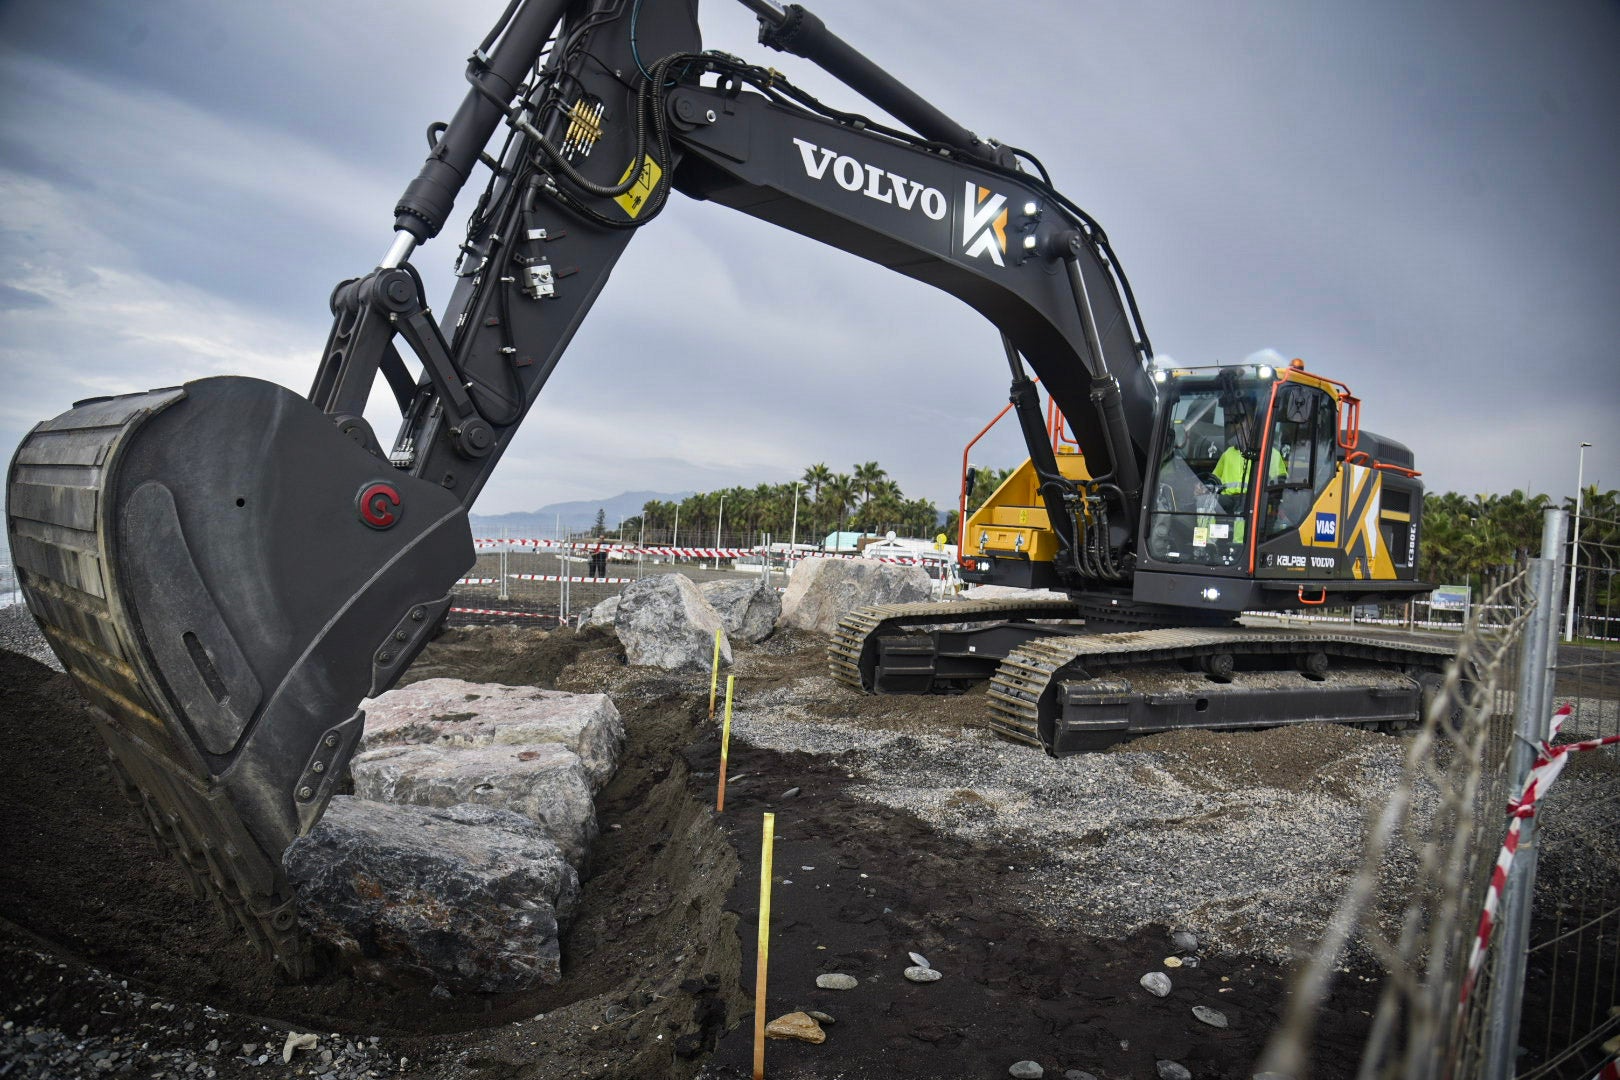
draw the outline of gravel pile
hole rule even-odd
[[[0,648],[27,656],[61,672],[62,666],[51,650],[26,604],[19,603],[0,607]]]
[[[378,1037],[296,1032],[204,1005],[171,1000],[137,990],[96,969],[55,962],[35,952],[31,959],[46,962],[40,967],[18,965],[21,994],[10,1016],[0,1017],[0,1075],[33,1080],[55,1080],[63,1077],[126,1076],[167,1080],[220,1080],[261,1075],[297,1076],[315,1080],[371,1080],[398,1075],[406,1065]],[[90,1021],[71,1031],[29,1022],[34,1015],[55,1012],[64,995]],[[16,964],[20,956],[0,952],[0,962]]]
[[[1186,731],[1141,738],[1112,751],[1058,761],[970,726],[985,701],[979,693],[953,698],[866,698],[824,676],[742,698],[733,719],[733,736],[767,749],[831,757],[856,781],[856,796],[908,811],[967,842],[998,842],[1031,851],[1033,866],[1020,867],[1032,904],[1055,928],[1120,937],[1154,924],[1196,929],[1215,950],[1285,960],[1319,934],[1359,860],[1367,820],[1401,775],[1405,747],[1397,738],[1326,723],[1239,733]],[[899,733],[874,725],[871,715],[891,708],[914,714],[933,706],[942,724],[901,723]],[[1405,869],[1396,856],[1382,873],[1391,902],[1399,900]],[[1430,813],[1433,790],[1419,794],[1420,816]]]

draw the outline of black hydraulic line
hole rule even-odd
[[[485,62],[475,55],[466,75],[472,85],[439,142],[430,153],[418,176],[408,185],[395,208],[395,230],[409,232],[420,243],[436,235],[447,220],[457,195],[505,112],[502,103],[510,101],[565,11],[567,0],[528,0],[513,14],[500,41]]]
[[[1077,495],[1072,484],[1061,474],[1040,408],[1039,392],[1034,381],[1029,378],[1015,345],[1006,333],[1001,336],[1013,380],[1009,395],[1038,480],[1040,495],[1047,508],[1049,523],[1060,539],[1060,554],[1080,555],[1076,517]]]
[[[1091,397],[1103,420],[1102,428],[1112,459],[1112,477],[1127,498],[1125,509],[1133,513],[1142,488],[1141,467],[1134,456],[1128,424],[1124,413],[1121,390],[1118,380],[1107,372],[1102,346],[1088,292],[1077,257],[1071,256],[1064,259],[1074,293],[1077,307],[1092,358],[1089,369],[1092,375]]]
[[[1004,153],[982,140],[826,28],[822,20],[796,3],[785,6],[780,21],[760,13],[759,41],[766,46],[808,59],[926,138],[944,144],[988,162],[1002,162]]]

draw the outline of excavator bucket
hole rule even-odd
[[[11,460],[7,493],[7,534],[25,599],[67,672],[91,704],[121,787],[142,810],[157,840],[190,871],[194,884],[293,978],[308,975],[314,962],[300,933],[281,857],[288,843],[314,825],[341,784],[362,729],[361,701],[388,688],[422,647],[450,604],[450,589],[475,558],[464,508],[451,489],[400,472],[344,434],[305,399],[273,383],[228,376],[127,396],[88,400],[33,429]]]

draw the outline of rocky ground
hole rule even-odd
[[[866,698],[826,678],[822,639],[790,630],[736,651],[737,697],[725,813],[714,813],[719,731],[707,718],[707,679],[628,666],[610,631],[454,628],[425,652],[406,679],[442,676],[611,694],[627,725],[625,763],[597,800],[602,831],[563,950],[564,981],[529,994],[445,996],[428,985],[377,982],[351,970],[298,986],[280,983],[191,891],[114,789],[87,715],[66,679],[28,656],[27,626],[0,614],[0,1076],[265,1077],[742,1077],[750,1074],[762,812],[776,815],[767,1015],[803,1010],[828,1015],[823,1043],[772,1041],[767,1062],[771,1077],[1001,1077],[1018,1061],[1035,1061],[1048,1076],[1153,1077],[1171,1060],[1198,1077],[1246,1077],[1283,1008],[1290,948],[1314,935],[1358,854],[1362,820],[1402,759],[1399,739],[1323,725],[1244,734],[1170,733],[1061,763],[987,737],[975,725],[982,698]],[[1349,956],[1319,1022],[1312,1076],[1350,1076],[1381,984],[1377,970]],[[942,976],[924,984],[906,980],[914,952]],[[1169,977],[1171,992],[1159,998],[1140,985],[1150,971]],[[852,990],[817,986],[825,974],[851,975]]]

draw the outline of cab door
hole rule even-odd
[[[1344,521],[1344,497],[1338,441],[1338,402],[1333,393],[1302,382],[1279,383],[1272,406],[1266,454],[1280,453],[1286,467],[1267,476],[1259,507],[1260,519],[1253,570],[1257,578],[1309,581],[1347,577],[1348,573],[1341,555],[1341,531]]]

